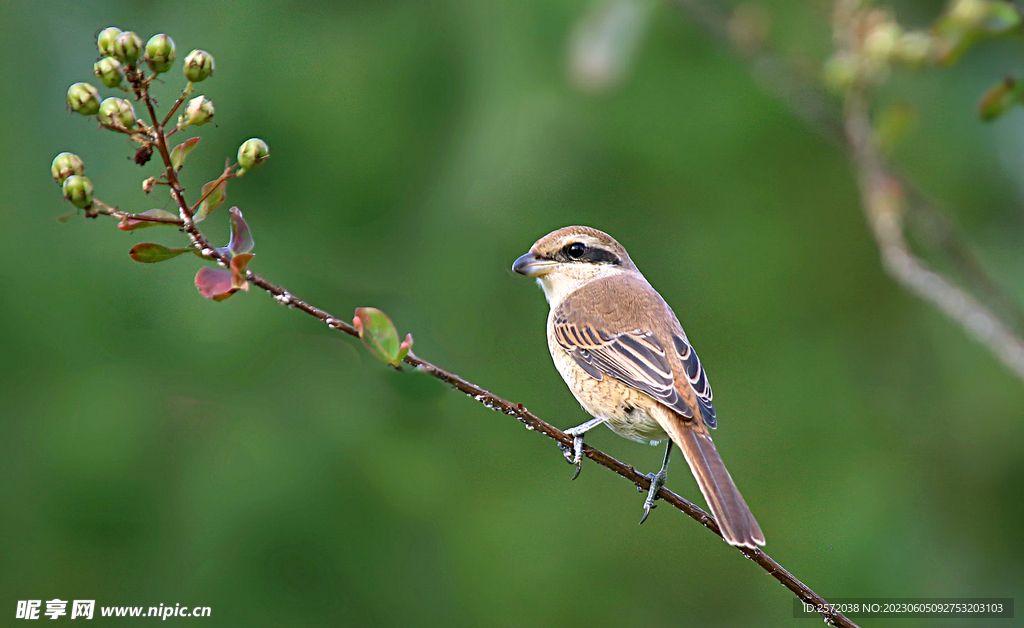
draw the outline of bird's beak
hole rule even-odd
[[[539,277],[547,274],[555,264],[555,262],[539,258],[530,251],[516,259],[511,269],[517,273],[532,277]]]

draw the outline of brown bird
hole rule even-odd
[[[754,548],[765,543],[763,533],[725,467],[708,433],[717,423],[708,379],[674,312],[638,270],[623,247],[606,233],[582,225],[562,228],[542,237],[512,265],[515,272],[537,278],[550,306],[547,327],[548,346],[556,367],[580,404],[594,418],[565,432],[575,438],[572,450],[565,449],[566,457],[580,469],[584,433],[603,423],[620,436],[652,445],[669,438],[662,467],[657,474],[650,474],[651,486],[644,504],[643,523],[654,506],[658,491],[664,485],[673,442],[681,449],[727,543]]]

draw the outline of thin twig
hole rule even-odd
[[[521,403],[514,403],[498,396],[458,375],[431,363],[409,351],[403,362],[469,396],[486,407],[516,418],[530,430],[538,432],[565,446],[572,446],[572,438],[527,410]],[[225,254],[210,245],[193,220],[192,208],[186,201],[171,160],[162,124],[158,121],[153,103],[148,93],[148,85],[142,80],[140,71],[136,86],[153,122],[153,140],[164,164],[164,172],[173,200],[178,207],[180,218],[172,222],[179,225],[189,236],[193,247],[210,259],[226,266],[230,261]],[[858,627],[843,614],[832,610],[829,603],[760,549],[736,547],[744,554],[803,601],[814,606],[829,625],[847,628]],[[257,273],[246,271],[246,279],[271,294],[278,303],[299,310],[316,318],[336,330],[358,337],[359,333],[353,325],[297,297],[282,287],[272,283]],[[600,465],[611,470],[645,491],[650,488],[650,480],[632,467],[584,443],[583,452],[586,457]],[[662,487],[657,496],[721,537],[721,532],[713,516],[677,494]],[[114,209],[104,205],[108,210],[100,213],[117,216]]]
[[[882,160],[875,144],[867,106],[867,93],[851,93],[841,113],[821,88],[805,78],[780,56],[763,47],[753,51],[740,49],[729,36],[730,9],[715,1],[675,0],[675,4],[712,37],[750,65],[753,77],[760,86],[774,95],[811,129],[828,142],[848,152],[857,169],[864,210],[873,235],[878,243],[883,267],[895,280],[954,320],[1024,382],[1024,337],[1016,331],[1024,327],[1024,309],[985,272],[956,229],[952,220],[908,177],[897,172]],[[904,231],[904,215],[916,218],[908,223],[923,232],[918,238],[932,242],[947,254],[975,291],[985,295],[991,307],[942,274],[932,269],[909,248]],[[925,231],[923,225],[939,225],[942,229]],[[881,169],[865,178],[865,159],[869,170]],[[899,208],[891,205],[897,197]]]

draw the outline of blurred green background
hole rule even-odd
[[[1024,386],[956,325],[893,283],[882,271],[845,158],[757,86],[746,67],[671,5],[645,4],[635,53],[605,90],[581,89],[571,70],[572,36],[596,9],[587,0],[410,0],[385,2],[5,2],[0,11],[4,114],[0,120],[0,356],[0,625],[12,624],[17,599],[97,599],[97,605],[210,605],[211,619],[168,621],[225,626],[774,626],[818,623],[792,618],[792,594],[683,514],[662,506],[639,528],[642,498],[622,479],[587,462],[577,482],[553,443],[422,375],[396,373],[371,359],[358,343],[274,302],[259,290],[217,304],[199,297],[191,281],[200,261],[191,256],[144,267],[126,255],[135,242],[185,243],[173,229],[120,233],[112,220],[55,220],[69,209],[48,175],[49,161],[62,150],[80,153],[100,198],[136,212],[170,203],[139,188],[157,166],[135,167],[130,142],[64,110],[67,85],[91,78],[95,33],[108,24],[176,39],[179,62],[155,93],[168,105],[180,90],[180,59],[194,47],[212,52],[218,71],[197,90],[213,100],[218,114],[181,175],[192,197],[247,137],[262,136],[274,154],[268,166],[228,186],[228,203],[244,210],[257,242],[253,269],[343,318],[359,305],[379,306],[416,339],[415,351],[566,428],[586,419],[550,363],[542,331],[547,309],[539,289],[508,267],[537,237],[567,224],[590,224],[616,236],[679,315],[710,374],[720,420],[715,442],[769,538],[766,551],[824,597],[1018,597],[1024,589]],[[1024,300],[1024,111],[983,126],[972,109],[983,88],[1020,67],[1024,45],[1010,40],[972,51],[954,69],[895,75],[882,100],[914,105],[919,121],[893,157],[925,190],[944,201],[987,269],[1019,301]],[[830,51],[828,3],[771,2],[771,44],[813,74]],[[587,441],[644,471],[656,470],[662,450],[627,442],[602,428]],[[920,27],[936,17],[938,2],[900,2],[900,20]],[[703,505],[693,480],[677,459],[668,486]],[[205,225],[214,242],[227,241],[227,211],[220,210]],[[934,620],[861,620],[863,625],[915,627]]]

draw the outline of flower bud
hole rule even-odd
[[[212,119],[214,112],[214,108],[213,103],[204,96],[199,96],[190,100],[186,108],[184,116],[184,125],[200,126]]]
[[[861,78],[861,71],[857,56],[848,52],[838,52],[825,62],[824,69],[824,81],[830,89],[838,93],[842,93],[855,86]]]
[[[918,67],[923,65],[933,56],[934,46],[932,38],[927,32],[908,32],[901,37],[894,51],[894,58],[904,64],[913,67]]]
[[[949,11],[950,17],[960,26],[965,29],[973,29],[980,25],[985,18],[989,3],[984,0],[955,0],[952,5]]]
[[[183,70],[185,77],[192,82],[200,82],[212,75],[215,67],[214,58],[208,52],[201,50],[194,50],[185,57]]]
[[[87,83],[81,82],[72,85],[69,89],[67,95],[68,103],[72,110],[83,115],[87,116],[96,114],[100,105],[99,94],[95,87]]]
[[[106,99],[101,103],[98,114],[99,120],[105,124],[117,127],[120,126],[130,130],[134,128],[136,120],[135,112],[132,106],[128,101],[118,98],[112,97]]]
[[[237,160],[242,171],[250,170],[259,166],[269,158],[269,149],[266,143],[262,140],[258,138],[251,138],[243,143],[239,148],[237,154]]]
[[[119,86],[124,78],[124,74],[120,62],[111,57],[105,57],[94,63],[94,74],[105,87],[114,88]]]
[[[113,55],[116,59],[125,64],[132,64],[138,59],[143,47],[141,38],[135,33],[131,31],[127,31],[119,34],[114,41],[113,48]]]
[[[80,157],[70,152],[62,152],[55,157],[51,165],[51,173],[55,182],[60,185],[69,177],[73,175],[82,175],[84,171],[84,164]]]
[[[71,175],[65,179],[62,185],[62,189],[64,198],[69,201],[76,207],[84,209],[88,207],[92,204],[93,196],[93,186],[90,180],[86,177],[79,175]]]
[[[147,42],[145,50],[146,50],[145,59],[151,70],[157,73],[167,72],[171,66],[176,57],[175,45],[172,39],[166,34],[159,34],[154,36]]]
[[[114,41],[122,32],[119,28],[113,27],[108,27],[99,33],[97,40],[97,46],[102,57],[109,57],[114,55]]]
[[[902,28],[893,21],[886,21],[875,26],[866,36],[863,47],[865,56],[877,63],[887,63],[897,46],[902,34]]]

